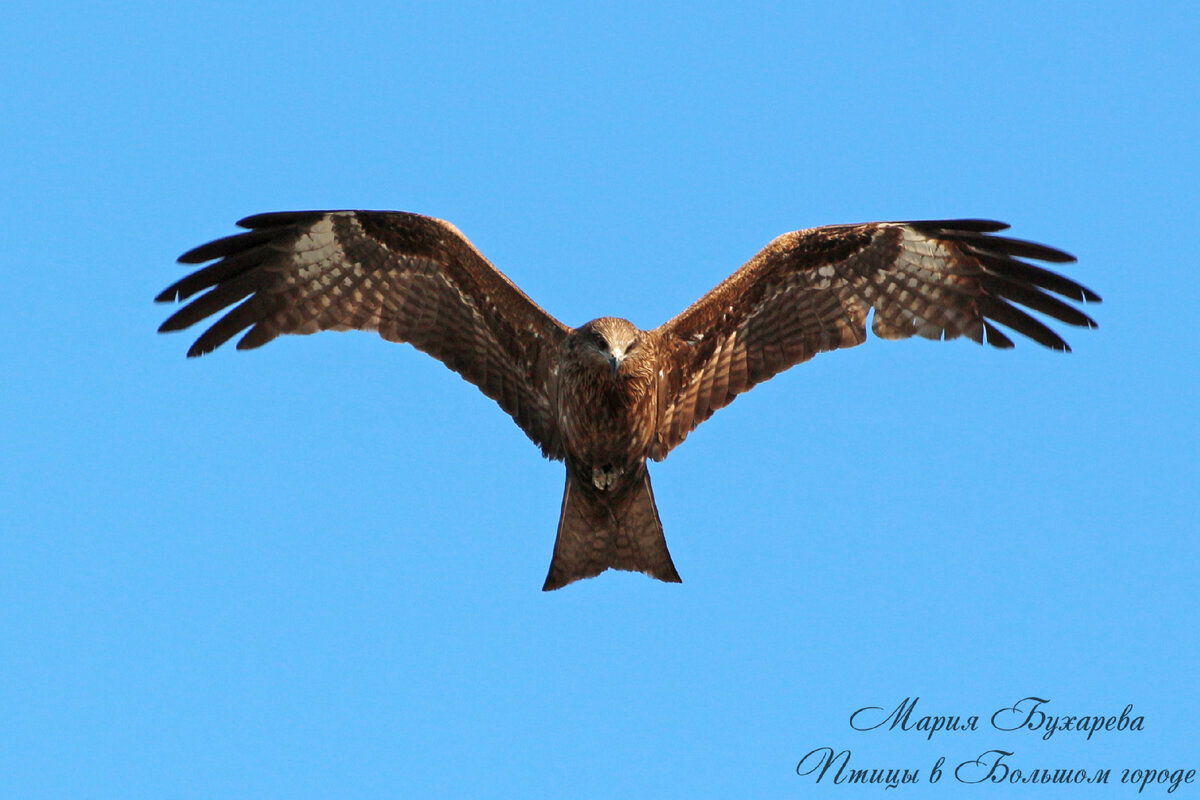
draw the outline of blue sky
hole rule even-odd
[[[851,749],[853,767],[919,770],[908,796],[958,796],[952,775],[930,785],[929,769],[1004,748],[1017,769],[1112,769],[1111,785],[1078,790],[1096,796],[1137,794],[1119,783],[1123,768],[1198,769],[1197,738],[1197,366],[1190,315],[1196,307],[1200,15],[1191,4],[1043,3],[358,4],[60,4],[9,9],[0,37],[5,291],[0,296],[0,511],[0,787],[10,797],[836,797],[884,792],[797,776],[796,764],[814,748]],[[1076,352],[1065,357],[1023,340],[1009,353],[963,343],[880,342],[814,359],[737,399],[651,472],[680,587],[621,572],[542,594],[564,479],[492,402],[428,357],[363,333],[285,338],[257,351],[184,359],[190,337],[153,332],[170,310],[150,300],[181,273],[173,258],[254,212],[325,207],[403,209],[449,219],[533,298],[568,325],[613,313],[650,328],[676,314],[783,231],[837,222],[978,215],[1012,222],[1014,234],[1076,253],[1070,274],[1102,294],[1097,331],[1064,330]],[[1144,715],[1144,730],[1053,735],[992,730],[991,713],[1034,695],[1055,715]],[[919,696],[919,715],[980,715],[978,732],[852,731],[851,712]],[[1058,794],[1062,787],[991,785],[988,796]]]

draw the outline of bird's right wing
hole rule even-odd
[[[245,330],[236,348],[250,350],[286,333],[308,334],[323,330],[376,330],[386,340],[409,343],[438,359],[497,402],[549,458],[563,457],[551,400],[557,349],[569,330],[537,305],[483,257],[455,227],[438,219],[400,212],[316,211],[259,214],[237,223],[250,231],[210,242],[182,255],[179,262],[193,264],[217,260],[173,284],[155,299],[161,302],[179,301],[208,290],[166,319],[159,331],[181,330],[234,305],[201,335],[188,352],[189,357],[206,354]]]
[[[865,341],[868,312],[874,310],[872,329],[881,338],[953,339],[961,336],[1007,349],[1013,342],[992,323],[999,323],[1052,349],[1070,350],[1065,341],[1048,327],[1016,306],[1024,306],[1071,325],[1096,327],[1094,320],[1048,292],[1085,302],[1101,299],[1078,283],[1020,259],[1024,258],[1061,263],[1075,261],[1072,256],[1050,247],[990,234],[1009,226],[988,220],[947,220],[836,225],[782,235],[688,309],[653,332],[665,350],[661,420],[651,455],[660,460],[698,425],[749,388],[818,353],[857,345]]]

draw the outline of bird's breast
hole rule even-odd
[[[645,459],[654,427],[653,406],[648,401],[650,394],[633,382],[602,375],[585,375],[568,376],[560,386],[558,405],[558,420],[570,460],[583,469],[619,469],[639,464]]]

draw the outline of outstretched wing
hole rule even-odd
[[[1062,276],[1026,262],[1022,258],[1058,263],[1075,261],[1071,255],[1046,246],[990,234],[1009,226],[984,219],[874,223],[822,227],[782,235],[683,313],[657,329],[666,350],[661,420],[652,456],[660,460],[702,422],[749,388],[821,352],[854,346],[865,341],[867,313],[874,309],[872,331],[884,339],[900,339],[916,335],[932,339],[968,338],[1007,349],[1014,343],[993,324],[997,322],[1050,348],[1066,351],[1070,348],[1055,332],[1017,306],[1024,306],[1071,325],[1097,327],[1092,319],[1048,292],[1085,302],[1101,300],[1092,291]]]
[[[203,245],[182,255],[179,262],[193,264],[215,261],[167,288],[155,299],[161,302],[181,300],[208,289],[162,323],[161,332],[180,330],[233,306],[201,335],[188,352],[189,357],[206,354],[242,332],[237,349],[252,349],[286,333],[308,334],[323,330],[377,330],[387,341],[408,342],[443,362],[500,404],[549,458],[562,458],[550,401],[555,354],[568,329],[538,306],[484,258],[453,225],[437,219],[400,212],[316,211],[260,214],[243,219],[237,224],[250,230]]]

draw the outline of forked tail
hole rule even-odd
[[[543,589],[548,591],[560,588],[574,581],[595,576],[609,568],[641,572],[665,582],[681,582],[668,551],[655,503],[648,473],[643,470],[641,479],[630,488],[615,495],[594,489],[582,483],[568,470],[560,520],[552,561]]]

